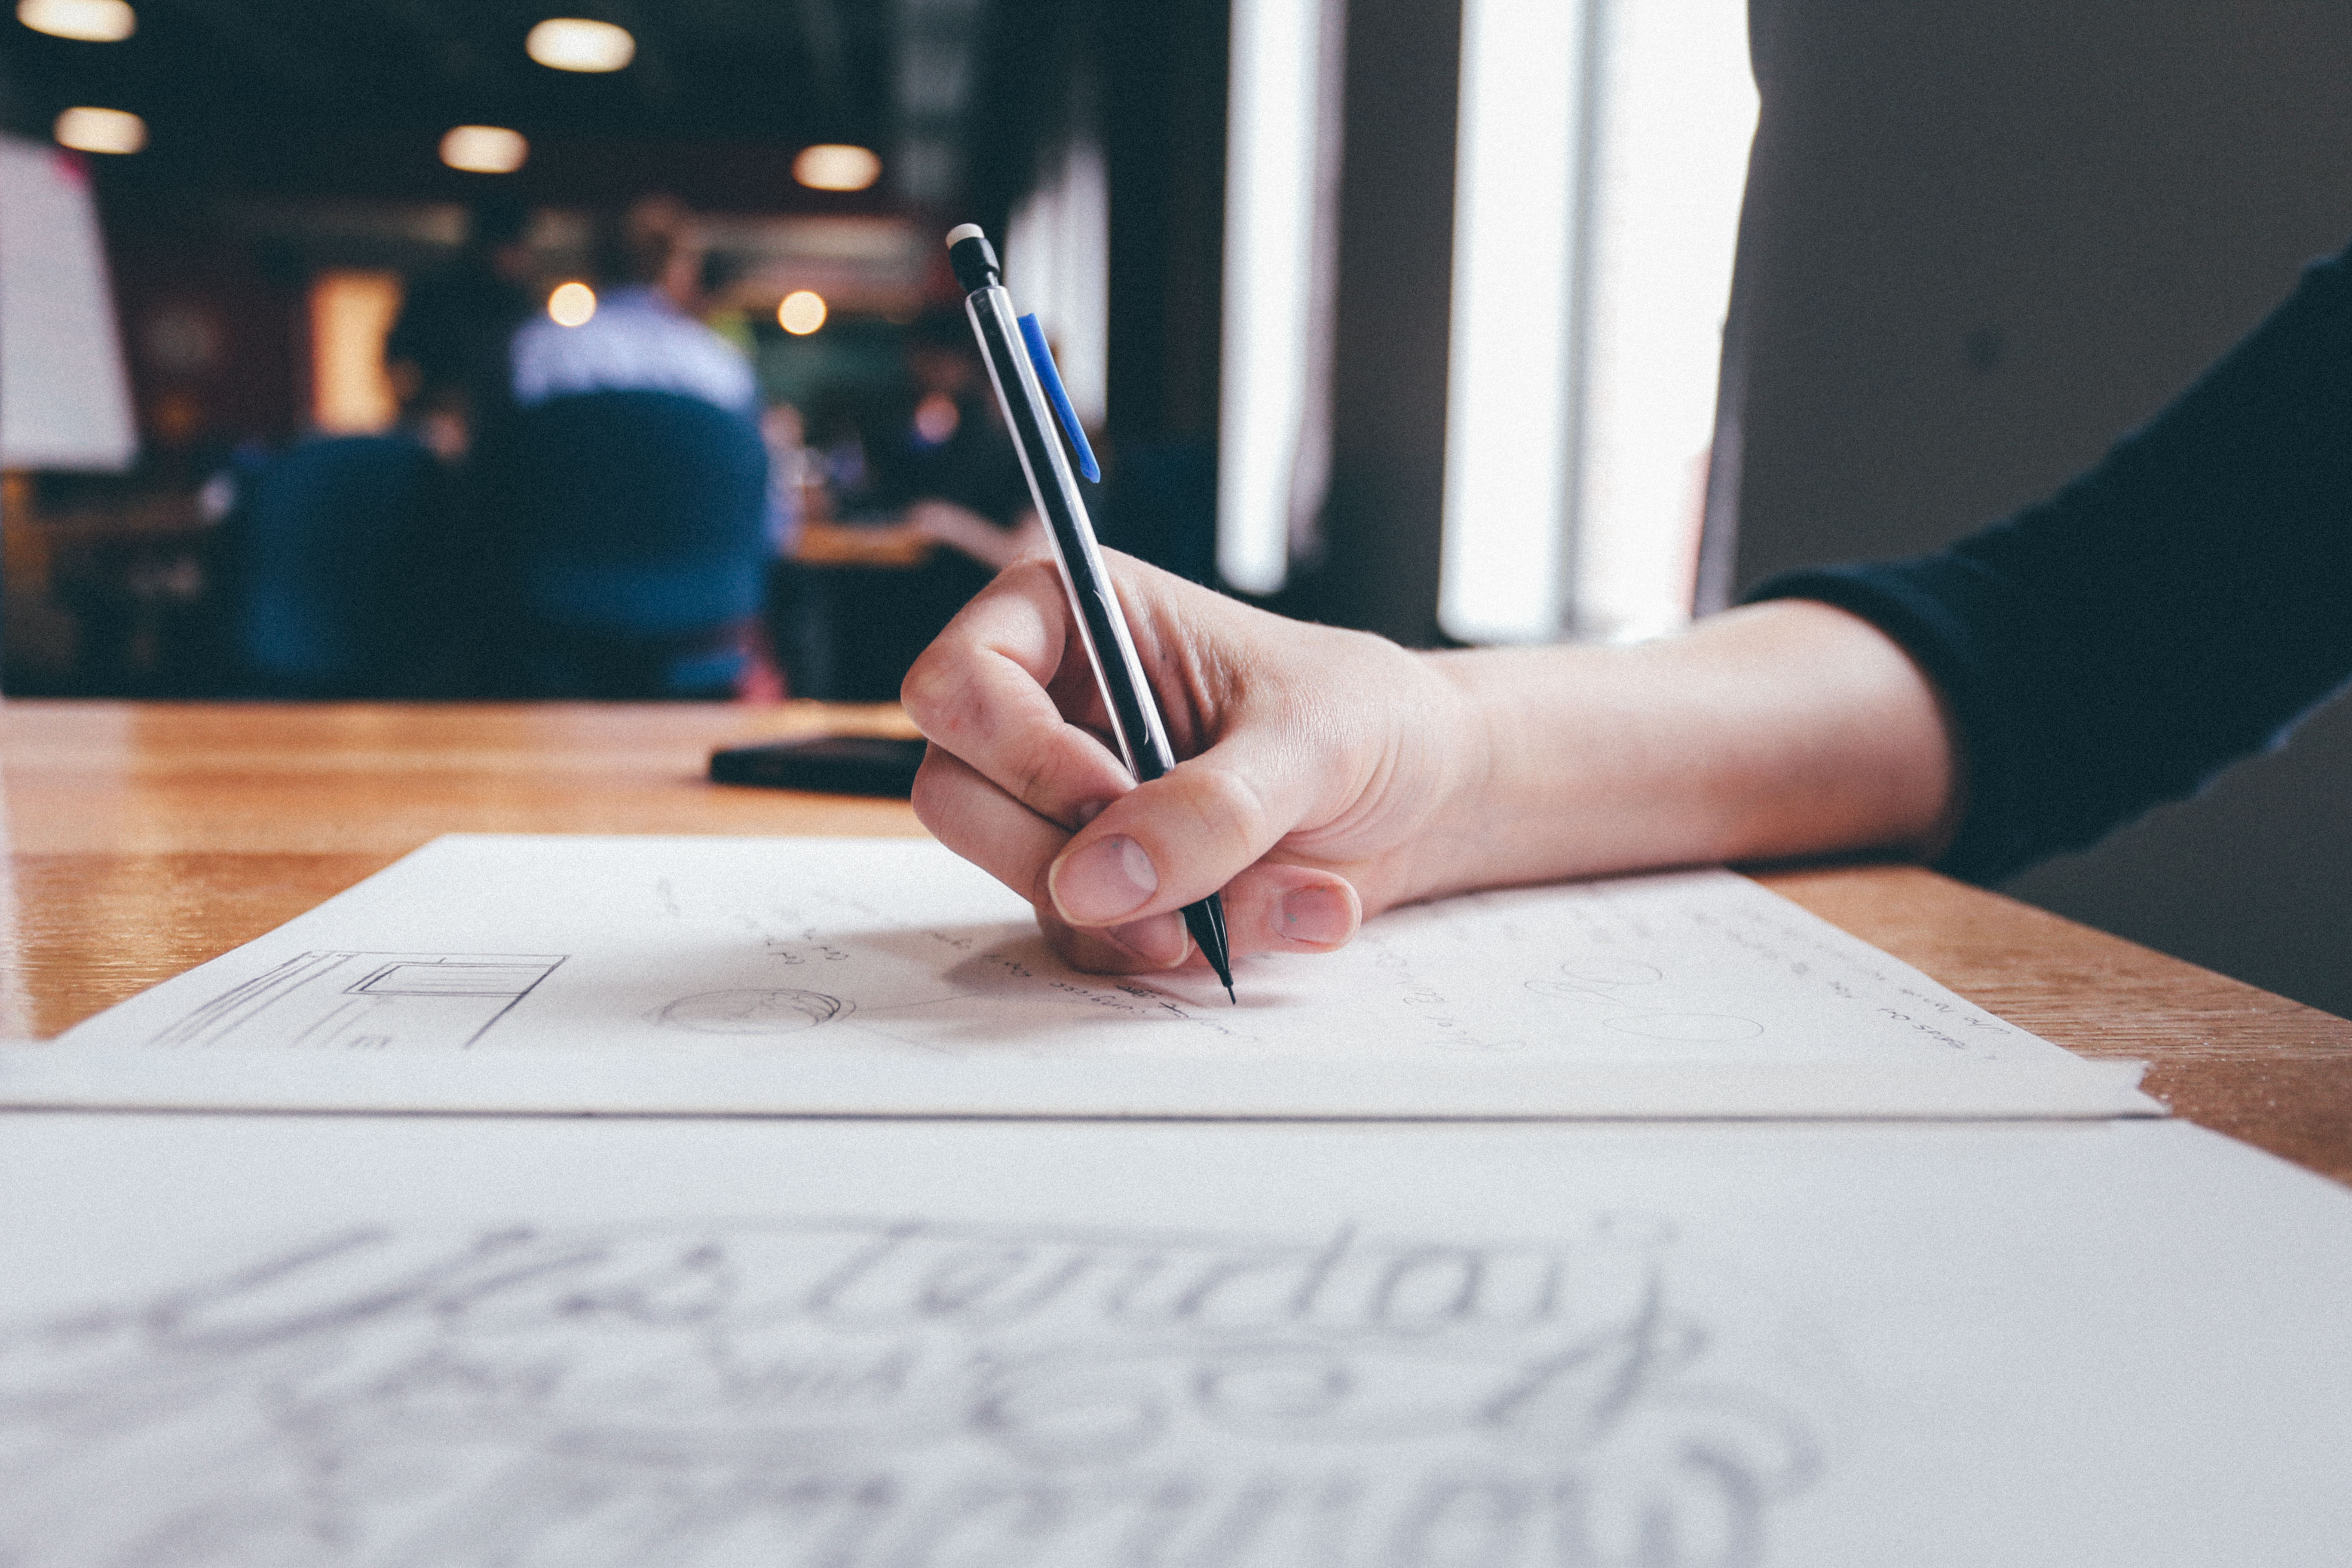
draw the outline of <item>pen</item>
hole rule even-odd
[[[995,253],[978,225],[965,223],[946,235],[950,258],[1001,405],[1011,426],[1032,495],[1047,525],[1054,555],[1126,765],[1139,784],[1158,779],[1176,766],[1165,726],[1100,556],[1091,524],[1062,444],[1049,433],[1056,416],[1089,479],[1099,477],[1094,456],[1076,419],[1034,316],[1015,318]],[[1228,940],[1221,896],[1214,892],[1181,911],[1192,939],[1234,1001]]]

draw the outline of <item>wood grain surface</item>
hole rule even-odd
[[[157,982],[255,938],[445,831],[911,836],[922,832],[905,803],[713,785],[703,775],[711,748],[825,731],[911,733],[890,707],[637,705],[184,705],[0,702],[0,791],[8,853],[0,869],[0,1035],[47,1037]],[[2148,1089],[2183,1115],[2340,1180],[2352,1181],[2352,1024],[2007,899],[1914,867],[1862,866],[1761,873],[1760,881],[2024,1028],[2085,1055],[2147,1058]]]

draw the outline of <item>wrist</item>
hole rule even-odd
[[[1472,889],[1554,880],[1615,868],[1608,843],[1622,823],[1623,800],[1601,776],[1601,759],[1622,759],[1629,751],[1620,679],[1609,667],[1622,657],[1612,649],[1549,647],[1539,649],[1468,650],[1420,656],[1452,697],[1447,752],[1456,761],[1421,858],[1419,898],[1433,897]]]
[[[1732,860],[1750,852],[1759,824],[1759,785],[1744,702],[1748,672],[1710,658],[1691,661],[1680,638],[1625,647],[1562,646],[1431,656],[1464,695],[1478,738],[1471,753],[1482,759],[1450,808],[1440,892],[1476,887],[1537,883],[1654,868]]]

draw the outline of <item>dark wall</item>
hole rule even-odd
[[[1451,279],[1452,212],[1460,18],[1458,0],[1349,0],[1335,331],[1332,463],[1319,560],[1298,563],[1274,607],[1297,616],[1378,631],[1412,647],[1443,641],[1435,618]],[[1225,0],[1167,0],[1111,7],[1104,32],[1104,123],[1112,184],[1109,433],[1129,473],[1145,458],[1162,468],[1182,458],[1202,550],[1213,521],[1218,394],[1228,6]]]
[[[1350,0],[1348,20],[1332,420],[1332,468],[1323,522],[1323,554],[1285,607],[1424,647],[1443,642],[1436,617],[1451,290],[1452,221],[1459,66],[1459,0]]]
[[[1757,6],[1766,100],[1740,266],[1753,297],[1738,573],[1743,583],[1806,562],[1927,549],[2053,489],[2159,405],[2293,288],[2298,266],[2352,239],[2352,6],[2336,0],[1955,0],[1894,5],[1854,0],[1783,0]],[[2065,913],[2344,1014],[2352,1000],[2352,713],[2339,709],[2315,721],[2284,753],[2242,767],[2197,804],[2168,809],[2096,849],[2028,873],[2009,889]]]
[[[1111,196],[1108,420],[1113,438],[1144,444],[1192,443],[1213,452],[1216,437],[1229,12],[1225,0],[1126,0],[1108,7],[1102,28],[1102,125]]]
[[[239,442],[289,440],[309,422],[307,277],[299,259],[240,241],[191,204],[172,203],[110,190],[102,200],[119,316],[145,459],[158,478],[192,485]]]

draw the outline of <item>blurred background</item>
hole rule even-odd
[[[891,696],[911,653],[1024,537],[1024,489],[971,345],[939,237],[953,221],[986,223],[1065,354],[1081,410],[1106,435],[1110,335],[1142,371],[1120,389],[1119,489],[1101,500],[1106,529],[1195,577],[1207,575],[1213,405],[1225,14],[1222,5],[1140,6],[1121,21],[1057,0],[711,0],[555,16],[546,5],[417,0],[26,0],[0,37],[7,426],[6,690],[18,695],[414,697]],[[1107,168],[1114,151],[1123,190],[1121,300],[1111,300]]]
[[[2352,234],[2352,10],[2333,0],[1864,3],[1854,0],[23,0],[0,25],[0,469],[7,694],[156,698],[884,697],[945,616],[1035,537],[939,238],[964,220],[996,236],[1017,301],[1041,316],[1107,470],[1090,502],[1106,542],[1261,604],[1426,646],[1653,636],[1791,564],[1927,549],[2047,492],[2160,405]],[[2339,707],[2206,796],[2015,883],[2024,897],[2336,1011],[2352,1011],[2352,818],[2340,808],[2352,724]]]

